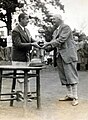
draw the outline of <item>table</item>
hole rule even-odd
[[[18,97],[16,96],[16,98],[13,97],[13,95],[15,95],[13,94],[18,95],[17,92],[14,92],[16,84],[16,79],[19,78],[24,78],[24,107],[27,107],[28,100],[27,89],[28,91],[28,86],[27,82],[29,77],[36,77],[36,91],[35,91],[36,93],[37,107],[39,109],[41,105],[40,100],[40,70],[41,70],[45,67],[41,66],[43,67],[26,67],[20,66],[6,65],[1,65],[0,68],[0,101],[5,101],[9,100],[10,102],[10,106],[13,106],[13,101],[18,99]],[[1,93],[2,87],[2,81],[3,79],[1,78],[12,78],[12,84],[11,93]],[[11,95],[11,98],[9,99],[2,99],[1,96],[3,95]],[[27,73],[31,70],[33,70],[36,72],[34,73]],[[17,73],[18,69],[19,70],[23,71],[23,73]],[[5,71],[7,72],[4,72]]]

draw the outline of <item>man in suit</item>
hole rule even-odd
[[[18,17],[19,24],[17,24],[17,25],[12,31],[12,41],[13,45],[12,49],[13,47],[12,54],[12,64],[14,65],[21,66],[19,65],[24,66],[28,66],[30,61],[30,56],[31,58],[30,53],[30,51],[32,47],[33,46],[39,48],[39,46],[35,40],[33,40],[28,29],[24,27],[28,26],[27,25],[29,21],[29,16],[25,13],[21,13]],[[18,81],[20,88],[22,91],[23,93],[24,91],[24,81],[21,79],[18,80]],[[28,90],[30,93],[30,87],[27,88],[29,88]]]
[[[67,90],[67,94],[64,98],[60,98],[60,101],[63,101],[72,100],[72,104],[73,106],[78,105],[78,98],[77,91],[78,79],[78,75],[77,71],[76,66],[78,60],[77,55],[76,47],[74,43],[73,37],[71,29],[68,25],[64,24],[63,19],[62,21],[62,16],[57,14],[58,15],[53,15],[52,19],[53,23],[56,27],[56,29],[53,34],[53,38],[50,42],[46,42],[46,43],[43,48],[48,52],[54,49],[55,48],[57,48],[57,66],[59,75],[62,85],[66,85]]]

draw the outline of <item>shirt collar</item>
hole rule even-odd
[[[24,28],[20,23],[19,25],[22,29],[23,31],[24,29]]]
[[[59,25],[57,29],[59,29],[61,25]]]

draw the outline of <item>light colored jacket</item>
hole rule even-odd
[[[51,42],[51,43],[53,47],[57,47],[57,57],[58,55],[59,54],[60,54],[65,63],[70,63],[74,61],[78,61],[77,52],[75,42],[74,43],[72,32],[69,26],[64,24],[65,23],[62,24],[55,30],[53,34],[53,38]]]

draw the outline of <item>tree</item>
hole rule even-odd
[[[12,13],[15,12],[15,8],[17,7],[21,7],[24,5],[20,3],[19,4],[17,0],[0,0],[0,20],[6,23],[6,26],[9,34],[9,31],[13,28],[11,27],[12,21]]]
[[[56,10],[58,6],[59,8],[60,6],[60,9],[64,11],[64,4],[63,6],[60,2],[60,0],[47,0],[49,1],[45,0],[19,0],[19,3],[18,0],[0,0],[0,20],[1,20],[6,23],[6,26],[9,34],[9,30],[13,29],[12,28],[11,26],[12,22],[12,15],[15,11],[16,13],[16,7],[21,8],[23,8],[20,10],[24,12],[24,11],[23,7],[24,9],[26,5],[26,10],[27,8],[30,9],[35,13],[41,10],[43,17],[44,15],[43,20],[48,24],[50,23],[49,18],[49,11],[47,9],[46,4],[50,4],[55,7]],[[47,33],[48,32],[52,33],[51,30],[52,32],[51,28],[48,28],[47,30],[47,25],[42,25],[41,21],[38,17],[34,17],[35,23],[35,25],[40,26],[44,29],[45,32],[45,36],[44,37],[49,41],[46,37],[48,36]]]

